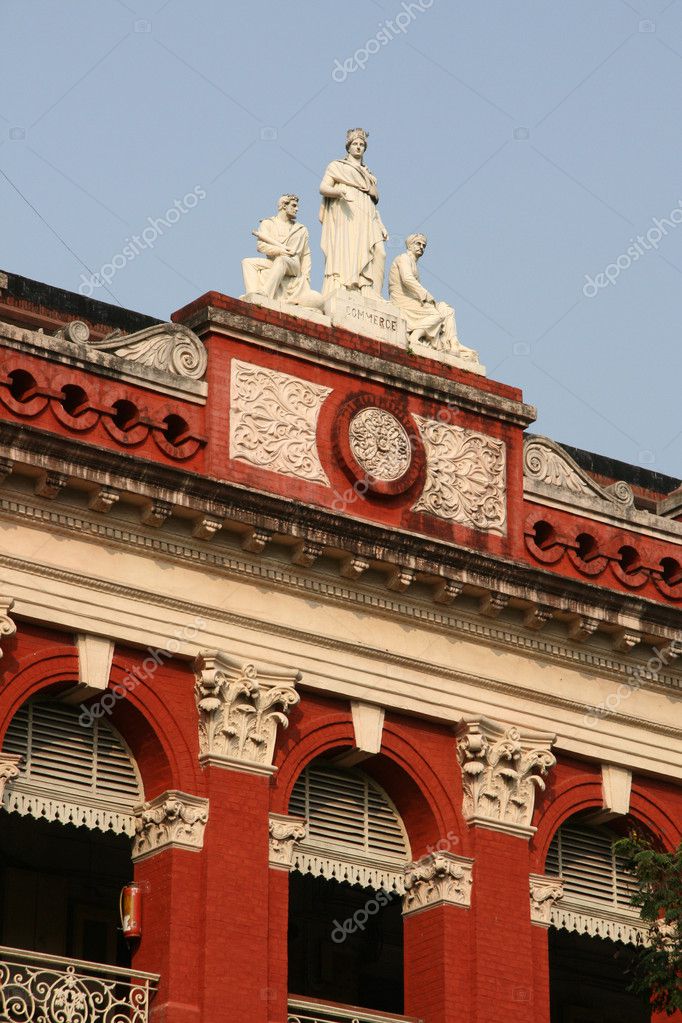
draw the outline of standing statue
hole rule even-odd
[[[379,198],[376,179],[363,162],[368,135],[362,128],[348,130],[346,138],[346,157],[329,163],[320,186],[320,192],[323,197],[320,212],[322,227],[321,245],[325,258],[323,294],[327,297],[339,288],[360,291],[380,296],[383,285],[386,257],[384,243],[388,237],[377,208]]]
[[[428,239],[422,234],[410,234],[406,240],[406,252],[395,258],[389,271],[389,291],[390,301],[399,308],[406,321],[411,345],[420,342],[438,351],[449,351],[463,360],[478,363],[478,355],[474,350],[461,345],[457,336],[454,309],[444,302],[436,302],[433,296],[421,285],[417,263],[426,249]]]
[[[260,221],[258,228],[252,232],[257,239],[257,249],[268,258],[247,258],[241,261],[246,296],[259,296],[309,308],[322,309],[323,296],[310,288],[311,257],[308,232],[305,226],[296,222],[299,200],[298,196],[286,193],[278,201],[278,212],[276,216]]]

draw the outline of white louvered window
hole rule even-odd
[[[396,809],[386,794],[375,782],[362,772],[339,769],[315,762],[305,770],[294,785],[288,813],[308,820],[307,838],[295,850],[294,868],[301,871],[352,883],[402,891],[404,866],[410,861],[409,845],[404,827]]]
[[[546,874],[563,877],[564,896],[553,908],[551,921],[555,926],[637,944],[643,940],[645,930],[638,925],[639,913],[629,902],[636,885],[634,879],[627,871],[623,859],[616,855],[614,847],[618,837],[605,827],[566,824],[559,829],[551,844],[546,861]]]
[[[60,702],[31,700],[22,707],[11,722],[4,741],[3,752],[21,755],[20,776],[6,787],[2,803],[6,810],[43,819],[121,833],[134,834],[133,808],[144,801],[142,785],[133,757],[121,738],[107,722],[97,719],[92,726],[84,727],[79,723],[80,709]]]

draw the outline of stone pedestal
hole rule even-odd
[[[394,345],[404,350],[408,347],[405,321],[396,307],[379,296],[368,296],[356,291],[349,291],[340,288],[325,301],[325,313],[330,317],[332,325]]]

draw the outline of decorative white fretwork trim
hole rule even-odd
[[[396,869],[395,865],[383,867],[376,864],[363,864],[359,862],[354,863],[322,853],[315,853],[299,848],[294,848],[292,868],[303,874],[307,873],[330,880],[345,881],[352,885],[356,884],[378,890],[394,891],[402,895],[405,890],[404,869]]]
[[[648,943],[648,929],[639,922],[639,916],[633,914],[632,918],[615,914],[593,915],[581,909],[571,907],[562,903],[553,905],[550,912],[549,924],[554,927],[592,936],[599,937],[634,945],[642,945]]]
[[[47,796],[43,789],[39,792],[30,792],[30,786],[20,782],[15,785],[5,789],[2,804],[5,810],[37,819],[99,830],[105,833],[112,831],[118,834],[126,834],[132,837],[135,833],[135,816],[121,812],[104,805],[84,805],[79,803],[76,796],[72,802],[67,797],[57,799]]]

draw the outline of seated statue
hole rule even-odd
[[[406,321],[411,345],[419,342],[439,351],[447,351],[466,361],[478,362],[478,355],[474,350],[461,345],[457,336],[454,309],[444,302],[436,302],[432,295],[421,285],[417,265],[426,248],[427,238],[422,234],[410,234],[406,240],[406,252],[395,258],[389,271],[389,291],[390,301],[399,308]]]
[[[260,221],[258,228],[252,232],[257,239],[257,250],[267,258],[247,258],[241,261],[246,297],[261,296],[275,301],[322,310],[323,296],[310,288],[311,257],[307,227],[296,222],[299,199],[296,195],[287,194],[279,198],[277,215]]]

